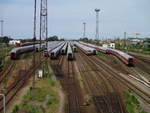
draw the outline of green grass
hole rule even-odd
[[[1,49],[0,56],[1,57],[2,57],[6,55],[6,51],[2,50]]]
[[[57,110],[57,106],[59,102],[59,97],[58,93],[51,88],[52,87],[56,85],[58,83],[50,78],[42,78],[44,79],[40,79],[36,84],[37,84],[37,87],[33,88],[34,89],[30,88],[29,89],[26,94],[25,94],[21,103],[14,108],[12,113],[17,113],[18,111],[21,112],[22,110],[27,112],[28,113],[42,113],[44,108],[46,111],[46,113],[53,113]],[[45,107],[46,104],[46,109]]]
[[[46,95],[50,95],[50,91],[46,90],[48,89],[42,88],[35,88],[37,89],[30,90],[26,93],[28,94],[24,96],[25,101],[28,100],[36,101],[43,102],[45,99]]]
[[[20,57],[23,59],[28,60],[32,60],[33,58],[33,53],[35,54],[35,58],[39,57],[40,53],[38,52],[34,52],[36,53],[32,52],[29,52],[27,56],[27,54],[22,54]]]
[[[45,83],[46,84],[53,87],[54,86],[60,85],[59,84],[59,83],[51,78],[43,78],[43,80]]]
[[[55,83],[57,82],[51,79],[49,79],[48,82],[49,85],[52,86],[56,86],[57,83]]]
[[[150,47],[141,45],[139,44],[135,44],[137,45],[132,45],[126,46],[126,49],[125,48],[124,46],[116,46],[116,49],[126,50],[130,51],[135,52],[143,53],[148,54],[150,54]]]
[[[27,112],[25,113],[42,113],[42,109],[38,106],[36,105],[28,104],[24,106],[22,106],[22,110],[25,111]]]
[[[78,76],[79,80],[83,82],[83,77],[82,76]]]
[[[7,70],[5,69],[11,64],[12,60],[9,58],[7,59],[6,59],[2,62],[3,64],[3,70]]]
[[[47,60],[44,64],[44,73],[45,77],[51,77],[53,74],[53,72],[51,68],[49,63],[48,62]],[[52,81],[49,81],[51,84],[52,85],[54,86],[56,84]]]
[[[0,57],[2,57],[9,53],[15,46],[10,46],[8,47],[4,47],[0,52]]]
[[[58,101],[59,103],[58,95],[55,91],[45,88],[36,88],[34,89],[29,89],[29,90],[26,95],[25,95],[23,100],[21,104],[16,106],[13,110],[13,112],[11,113],[17,113],[19,111],[24,110],[22,111],[27,111],[27,113],[41,113],[42,111],[42,109],[45,102],[47,106],[47,108],[49,107],[51,108],[52,106],[53,108],[55,112],[56,109],[54,109],[55,108],[57,107]],[[36,104],[32,104],[29,102],[32,102]],[[39,105],[35,103],[40,103]],[[49,109],[50,112],[52,109]]]
[[[45,68],[44,68],[46,73],[51,74],[48,62],[45,63]]]
[[[125,103],[127,105],[127,109],[129,113],[146,113],[140,105],[140,103],[137,98],[133,95],[132,90],[129,89],[128,91],[124,93]]]
[[[54,98],[49,98],[47,102],[47,105],[57,104],[59,102],[58,99]]]
[[[12,113],[17,113],[19,111],[19,107],[20,106],[16,105],[13,110]]]
[[[49,64],[47,61],[45,64],[45,71],[49,76],[53,74]]]
[[[59,101],[59,97],[60,98],[58,93],[52,88],[54,88],[58,87],[59,83],[54,79],[55,80],[51,79],[54,77],[50,76],[48,77],[46,77],[38,80],[35,85],[35,88],[29,88],[29,89],[25,95],[24,96],[21,103],[14,108],[12,113],[15,113],[25,111],[28,113],[42,113],[43,111],[43,109],[47,111],[44,113],[52,113],[56,112]],[[45,62],[44,69],[44,71],[50,75],[52,74],[52,72],[48,62]]]
[[[104,58],[108,55],[107,54],[99,52],[98,55],[99,56],[103,58]]]
[[[29,104],[27,102],[23,102],[19,105],[16,105],[13,110],[12,113],[19,113],[17,112],[25,111],[27,113],[42,113],[42,110],[40,106]]]
[[[32,59],[33,59],[33,55],[29,53],[25,54],[20,55],[20,58],[23,59],[27,60]],[[27,56],[27,54],[28,54],[28,55]]]
[[[11,49],[15,47],[14,46],[10,46],[10,47],[5,48],[0,51],[0,59],[2,63],[2,67],[4,71],[6,67],[9,67],[7,66],[11,64],[11,62],[10,58],[6,57],[4,58],[5,55],[8,54]]]

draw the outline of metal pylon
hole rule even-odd
[[[45,41],[46,40],[47,42],[48,32],[48,15],[47,4],[47,0],[41,0],[40,16],[40,43],[43,39]],[[40,49],[41,47],[41,42],[40,44]],[[46,42],[46,46],[47,48],[47,44]]]

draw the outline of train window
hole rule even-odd
[[[52,51],[51,56],[54,56],[54,52],[53,53]]]
[[[11,56],[15,56],[15,53],[11,53]]]

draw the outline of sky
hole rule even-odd
[[[139,32],[141,37],[150,37],[150,10],[149,3],[150,5],[150,0],[48,0],[48,35],[51,36],[56,35],[61,38],[70,39],[77,39],[83,36],[83,22],[86,22],[86,35],[88,38],[95,39],[96,19],[96,15],[94,9],[98,8],[101,10],[99,14],[99,33],[100,39],[123,37],[123,32],[127,32],[129,37],[136,37],[131,33]],[[4,19],[4,35],[10,36],[13,38],[33,38],[33,12],[34,0],[0,0],[0,20]],[[37,0],[37,37],[39,37],[39,26],[40,16],[39,18],[40,10],[40,1],[42,0]]]

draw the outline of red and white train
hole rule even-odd
[[[87,55],[96,55],[97,54],[97,50],[95,48],[89,47],[78,42],[73,43]]]
[[[9,54],[12,60],[13,59],[17,59],[21,54],[29,52],[34,51],[34,46],[33,45],[29,45],[29,46],[18,47],[11,50]],[[35,44],[35,49],[37,52],[42,50],[46,49],[46,44],[41,44],[41,48],[40,49],[40,44]]]
[[[89,43],[81,42],[82,41],[78,42],[84,45],[89,47],[94,48],[98,51],[99,51],[103,53],[108,53],[108,48],[103,47],[94,45]]]
[[[21,43],[23,42],[19,43],[16,43],[16,46],[20,47],[21,46],[27,46],[35,44],[40,44],[40,42],[38,41],[36,42],[27,42]],[[44,43],[44,41],[41,42]]]
[[[99,46],[94,45],[92,44],[81,42],[79,43],[89,47],[94,48],[98,51],[102,52],[103,53],[107,53],[112,54],[116,56],[122,61],[126,64],[129,65],[134,65],[134,61],[135,61],[134,57],[131,56],[126,53],[123,52],[119,50],[106,48]]]
[[[133,65],[134,63],[134,57],[131,56],[126,53],[123,52],[115,49],[110,49],[109,48],[108,53],[110,53],[116,56],[126,64],[129,65]]]

